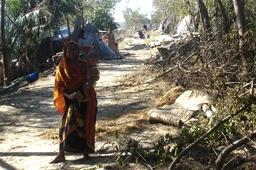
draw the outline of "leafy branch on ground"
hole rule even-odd
[[[166,135],[162,137],[152,145],[152,148],[143,148],[140,142],[136,140],[131,138],[127,140],[122,141],[117,138],[117,143],[116,148],[119,154],[117,159],[116,161],[120,167],[125,168],[123,167],[129,166],[129,162],[141,163],[146,165],[152,169],[156,166],[163,163],[171,161],[173,159],[175,152],[175,148],[171,149],[171,144],[174,140],[172,136],[168,134],[166,134]]]

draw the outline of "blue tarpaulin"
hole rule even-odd
[[[4,87],[5,88],[0,89],[0,94],[9,90],[14,87],[18,85],[22,82],[26,80],[26,81],[30,82],[30,83],[35,81],[38,80],[39,76],[40,75],[36,72],[34,72],[24,77],[21,77],[16,80],[8,86]]]
[[[118,59],[125,58],[123,55],[109,47],[106,43],[104,43],[99,34],[99,30],[93,25],[91,23],[87,23],[86,26],[86,28],[83,35],[78,41],[79,45],[83,46],[87,46],[90,45],[94,46],[94,50],[99,54],[100,60],[105,60]]]

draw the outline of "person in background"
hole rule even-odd
[[[91,87],[95,88],[96,84],[95,77],[99,78],[99,71],[97,67],[97,62],[98,64],[99,58],[98,53],[94,52],[90,52],[87,56],[87,60],[86,58],[87,64],[87,81],[84,83],[83,88],[85,96],[85,98],[81,101],[84,102],[90,101],[90,93],[89,95],[90,89]]]
[[[97,109],[97,104],[96,93],[93,87],[90,88],[90,102],[81,102],[84,97],[84,93],[82,87],[87,78],[87,64],[85,60],[80,60],[79,57],[80,47],[78,43],[74,41],[70,41],[64,44],[63,52],[64,58],[60,62],[57,67],[55,78],[54,91],[54,97],[53,99],[54,105],[57,110],[62,116],[59,129],[59,150],[58,155],[49,163],[56,163],[65,161],[65,152],[83,153],[83,158],[85,159],[89,157],[89,153],[94,153],[95,147],[95,128]],[[100,78],[95,76],[93,81],[96,81]]]
[[[144,31],[147,31],[147,27],[144,23],[143,27]]]
[[[116,50],[116,46],[115,37],[114,33],[113,33],[111,28],[109,28],[107,33],[104,35],[103,34],[103,39],[106,43],[107,41],[108,46],[112,48],[114,50]]]
[[[138,32],[140,38],[143,39],[145,38],[145,36],[143,32],[143,31],[142,27]]]

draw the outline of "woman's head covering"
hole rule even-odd
[[[65,59],[68,59],[68,55],[67,51],[68,45],[72,44],[76,45],[76,48],[77,46],[79,53],[80,51],[80,45],[76,42],[72,40],[73,41],[69,41],[64,44],[63,50]],[[77,58],[78,60],[78,55]]]

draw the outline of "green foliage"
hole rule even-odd
[[[117,29],[118,25],[118,24],[114,22],[114,17],[113,17],[111,12],[116,3],[120,2],[120,0],[116,1],[117,0],[107,0],[103,1],[98,1],[93,3],[91,7],[85,9],[87,10],[85,15],[88,17],[89,21],[95,25],[99,30],[108,30],[108,28],[111,28],[112,30]]]
[[[227,122],[222,125],[209,136],[209,140],[211,140],[211,142],[217,142],[223,138],[223,136],[228,136],[229,139],[236,138],[236,137],[244,134],[248,134],[254,131],[255,129],[256,120],[255,113],[255,105],[251,105],[253,106],[247,108],[246,110],[242,112],[238,115],[234,117]],[[220,115],[215,117],[219,117],[220,119]],[[219,120],[214,120],[217,121]]]
[[[22,12],[20,11],[22,8],[22,1],[18,0],[7,0],[6,3],[6,8],[8,15],[13,16],[11,17],[16,18],[18,16],[19,12]]]
[[[154,148],[153,153],[154,158],[157,162],[157,164],[163,163],[169,161],[170,161],[173,156],[171,152],[169,152],[170,150],[170,146],[168,146],[169,143],[174,141],[171,135],[167,134],[164,137],[160,138],[160,140],[154,144]],[[150,155],[150,153],[146,153],[148,154],[144,156],[146,156]],[[167,146],[169,147],[165,148],[166,144]]]
[[[227,134],[231,135],[236,133],[237,127],[236,128],[237,121],[234,119],[230,119],[227,123],[223,124],[222,128],[221,126],[221,131],[225,133],[226,134]]]
[[[134,41],[130,40],[124,40],[126,41],[122,41],[122,42],[118,44],[119,48],[120,49],[125,48],[126,43],[127,44],[130,44]]]
[[[177,145],[175,149],[174,149],[175,151],[174,156],[177,156],[182,149],[189,144],[193,142],[197,139],[204,133],[205,133],[205,129],[203,129],[197,126],[193,127],[189,128],[185,127],[181,130],[181,132],[177,141]]]
[[[91,17],[91,22],[100,30],[108,30],[108,28],[111,28],[112,30],[117,29],[118,24],[114,22],[114,18],[112,17],[110,13],[104,10],[102,9],[104,8],[97,8],[99,9],[94,9],[95,14]]]
[[[123,168],[129,166],[129,162],[134,162],[137,164],[141,162],[141,161],[148,164],[150,163],[153,164],[160,164],[166,162],[171,161],[173,156],[173,152],[170,152],[170,143],[174,141],[171,135],[167,134],[165,136],[160,138],[154,145],[154,146],[151,150],[142,148],[138,141],[135,140],[130,138],[128,141],[118,141],[116,147],[117,149],[120,153],[116,161],[120,167],[121,166]]]
[[[210,140],[211,140],[215,141],[219,139],[219,137],[225,135],[232,136],[232,135],[237,133],[236,129],[237,130],[236,124],[237,126],[237,121],[235,119],[231,119],[226,123],[224,124],[215,131],[210,135]]]

